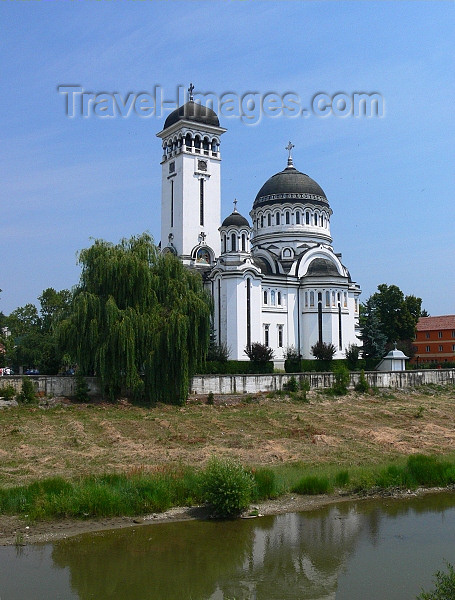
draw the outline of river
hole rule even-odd
[[[0,600],[13,600],[252,600],[414,600],[422,587],[431,589],[433,573],[439,569],[444,570],[444,560],[455,564],[455,493],[443,493],[403,500],[388,499],[342,503],[313,511],[234,521],[195,521],[157,524],[83,535],[58,542],[22,547],[0,547]]]

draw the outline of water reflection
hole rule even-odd
[[[444,494],[403,502],[394,501],[346,503],[311,512],[228,522],[192,522],[161,524],[82,536],[56,543],[52,547],[52,568],[69,574],[68,595],[49,593],[48,597],[107,600],[121,598],[125,600],[311,600],[354,600],[396,598],[403,600],[414,597],[400,581],[400,569],[393,575],[393,564],[402,560],[408,570],[414,563],[421,572],[415,553],[429,564],[427,581],[416,579],[417,590],[430,583],[432,573],[442,566],[435,547],[446,553],[443,536],[449,536],[447,548],[454,550],[455,494]],[[365,586],[365,571],[371,581],[376,580],[377,591]],[[385,579],[390,582],[390,590],[383,589]],[[433,564],[425,554],[427,545]],[[455,559],[447,554],[441,554],[450,561]]]

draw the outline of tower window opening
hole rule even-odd
[[[201,142],[199,136],[196,136],[194,139],[194,147],[198,149],[202,148],[201,147]]]
[[[171,183],[171,227],[175,226],[174,225],[174,181],[172,178]]]
[[[267,305],[268,303],[268,295],[266,289],[263,293],[263,301],[264,305]]]
[[[203,149],[205,150],[209,150],[209,142],[208,138],[204,138],[203,143]]]
[[[261,215],[260,220],[260,227],[263,228],[264,226],[264,217],[265,216]]]
[[[290,224],[290,212],[288,211],[286,211],[285,216],[285,222],[287,225]]]
[[[185,137],[185,144],[187,149],[191,149],[192,145],[192,138],[190,134],[188,133]]]
[[[309,212],[306,212],[305,216],[306,224],[307,225],[311,224],[310,223],[310,216]]]
[[[279,290],[277,293],[277,303],[280,307],[282,303],[282,298],[281,293]]]
[[[325,303],[326,307],[329,307],[330,305],[330,292],[327,291],[326,294],[326,299]]]
[[[269,324],[265,324],[267,325],[264,325],[264,345],[267,347],[269,347],[269,331],[270,327]]]
[[[314,307],[315,301],[314,292],[312,292],[314,291],[310,292],[310,307]]]
[[[236,239],[236,235],[237,234],[233,233],[231,235],[231,251],[235,252],[237,249]]]
[[[332,306],[335,306],[335,292],[332,292]]]
[[[227,250],[227,241],[226,236],[224,233],[222,240],[222,251],[224,254]]]
[[[317,226],[318,224],[318,216],[315,212],[314,217],[314,225]]]
[[[300,211],[297,211],[295,214],[295,220],[296,224],[300,224]]]
[[[308,307],[308,292],[305,292],[305,307]]]
[[[267,218],[267,222],[268,226],[271,226],[271,215],[272,214],[268,213]]]
[[[277,330],[278,328],[278,347],[283,347],[283,325],[278,325]]]
[[[246,235],[243,233],[241,238],[242,252],[245,252],[246,250]]]
[[[204,224],[204,179],[200,179],[200,225],[203,226]]]
[[[275,297],[276,299],[275,291],[272,290],[271,293],[271,305],[274,306],[275,306]]]
[[[275,216],[275,221],[276,225],[280,225],[280,214],[278,211]]]

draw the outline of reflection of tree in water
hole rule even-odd
[[[53,559],[56,565],[70,568],[72,588],[79,594],[80,600],[94,599],[99,600],[115,599],[130,600],[196,600],[209,598],[215,590],[219,580],[240,570],[252,544],[253,526],[244,527],[245,521],[231,522],[196,522],[159,524],[99,534],[82,536],[54,544]]]
[[[238,600],[330,600],[336,597],[337,581],[362,535],[374,542],[378,538],[382,517],[398,517],[407,513],[438,512],[453,507],[453,497],[449,495],[434,495],[402,502],[390,499],[341,504],[313,512],[283,515],[245,521],[169,523],[86,536],[54,544],[53,558],[56,565],[70,568],[72,587],[79,595],[80,600],[120,598],[127,600],[217,600],[231,598]]]

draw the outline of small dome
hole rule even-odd
[[[229,216],[225,218],[222,224],[222,227],[234,226],[239,227],[250,227],[249,223],[245,217],[244,217],[238,212],[235,209]]]
[[[330,261],[326,259],[320,258],[315,258],[311,263],[306,274],[308,276],[340,276],[340,275],[335,265]]]
[[[163,129],[164,130],[181,120],[191,121],[213,126],[220,127],[218,116],[216,114],[213,110],[199,103],[192,101],[190,101],[169,114],[165,121]]]
[[[317,203],[322,203],[328,206],[328,202],[325,194],[321,187],[312,179],[307,175],[299,171],[291,164],[285,169],[269,178],[261,188],[258,193],[253,204],[253,209],[268,204],[276,204],[278,201],[291,202],[301,201],[305,199],[311,199]]]

